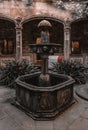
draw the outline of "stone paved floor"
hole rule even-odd
[[[0,130],[88,130],[88,101],[82,99],[78,97],[78,96],[74,94],[74,96],[77,101],[75,104],[74,104],[63,113],[56,118],[55,120],[51,121],[35,121],[29,117],[23,112],[18,109],[14,106],[10,104],[11,100],[11,96],[12,98],[14,94],[14,91],[11,89],[7,88],[3,86],[1,86],[0,89]],[[88,84],[85,85],[88,86]]]

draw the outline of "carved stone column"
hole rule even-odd
[[[21,20],[22,20],[19,16],[16,20],[16,61],[21,61],[22,59],[22,27]]]
[[[0,57],[2,54],[2,45],[4,41],[2,40],[0,40]]]
[[[70,24],[69,19],[67,19],[64,26],[64,58],[65,60],[69,60],[70,56]]]

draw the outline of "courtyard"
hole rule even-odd
[[[0,3],[0,130],[84,130],[88,130],[88,66],[88,4],[88,0],[26,0],[22,1],[16,0],[5,1],[1,0]]]
[[[66,110],[61,114],[56,117],[56,119],[49,121],[36,121],[31,118],[22,111],[21,110],[17,108],[13,105],[11,103],[15,94],[15,93],[14,89],[11,89],[5,86],[0,86],[0,130],[84,130],[82,129],[87,130],[88,128],[88,101],[83,99],[84,98],[78,98],[80,97],[75,94],[78,88],[80,93],[81,88],[84,87],[85,87],[85,90],[88,86],[88,83],[84,84],[86,85],[75,85],[74,90],[74,97],[75,103],[74,103]],[[82,92],[82,96],[86,97],[87,95],[83,93]]]

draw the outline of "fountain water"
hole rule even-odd
[[[16,102],[15,102],[18,107],[22,109],[29,115],[34,119],[39,120],[49,120],[55,118],[57,114],[59,114],[73,103],[73,87],[74,81],[71,77],[64,75],[53,73],[48,72],[48,57],[49,55],[53,55],[54,53],[58,52],[58,48],[61,46],[58,44],[50,43],[49,38],[49,33],[47,29],[47,26],[51,27],[51,24],[46,20],[44,20],[40,22],[38,26],[41,27],[43,27],[41,33],[41,44],[31,44],[29,45],[31,49],[30,49],[32,53],[40,54],[42,59],[42,68],[41,72],[39,72],[23,76],[17,78],[16,83]]]

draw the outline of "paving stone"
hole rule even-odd
[[[10,104],[7,104],[5,108],[4,109],[5,112],[17,122],[18,122],[20,126],[25,126],[25,123],[30,126],[31,128],[34,124],[34,120],[28,116],[23,112],[21,110]],[[27,123],[28,123],[29,124],[27,124]]]
[[[67,126],[68,125],[66,121],[62,118],[63,119],[58,119],[58,121],[54,121],[54,130],[58,130],[58,129],[62,130],[66,130]]]
[[[6,117],[7,117],[7,115],[3,110],[1,106],[0,108],[0,120],[1,120]]]
[[[62,124],[64,122],[65,125],[69,125],[71,123],[80,116],[81,112],[79,109],[79,105],[80,104],[76,103],[75,104],[71,106],[64,112],[62,112],[64,113],[57,117],[59,118],[56,118],[55,123],[61,122]],[[80,108],[81,110],[83,109],[81,108]],[[78,111],[78,115],[77,113]]]
[[[12,93],[10,92],[13,91],[7,88],[4,88],[0,87],[0,98],[2,101],[0,103],[0,130],[84,130],[88,130],[88,102],[80,98],[76,95],[74,95],[78,102],[77,102],[73,105],[70,107],[64,112],[55,119],[51,121],[36,121],[31,118],[24,113],[24,112],[17,108],[13,105],[11,105],[8,99],[10,98]]]
[[[53,130],[53,121],[35,121],[35,126],[36,130]]]
[[[62,126],[63,127],[57,127],[55,126],[53,130],[67,130],[67,128]]]
[[[84,114],[83,112],[82,117],[88,119],[88,108],[86,110],[85,108]]]
[[[23,130],[36,130],[35,125],[33,123],[31,126],[29,122],[24,122],[22,126]]]
[[[5,118],[1,120],[0,121],[0,130],[24,130],[21,128],[22,127],[18,125],[13,119],[14,118],[8,117],[6,118]]]
[[[40,126],[39,128],[39,126],[34,129],[36,130],[54,130],[53,127],[47,126],[49,127],[43,126],[44,127]]]
[[[4,102],[8,100],[9,99],[13,98],[15,96],[15,92],[14,89],[7,88],[3,86],[4,87],[0,87],[0,102]]]
[[[69,126],[68,130],[88,130],[88,120],[81,118],[77,119],[73,124],[70,125],[72,126]]]

